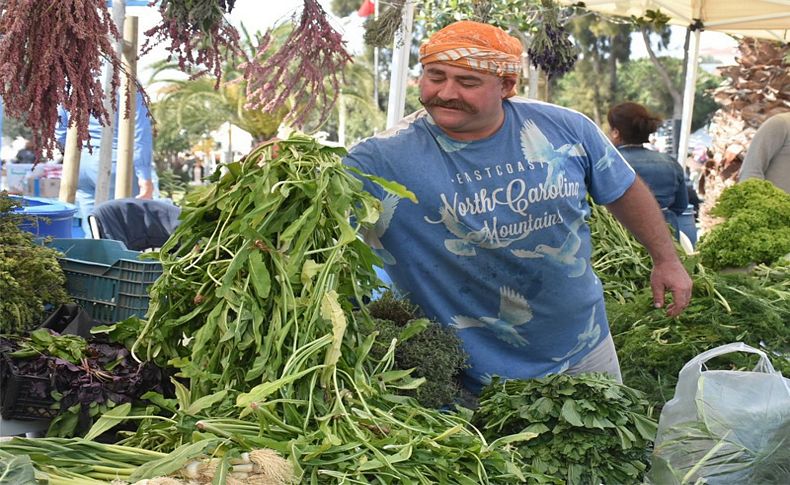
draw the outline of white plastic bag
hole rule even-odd
[[[687,363],[680,372],[674,398],[667,403],[661,413],[648,481],[657,485],[686,484],[790,484],[790,381],[777,372],[764,352],[739,342],[721,346],[702,353]],[[702,368],[709,359],[733,352],[748,352],[758,354],[761,358],[753,371],[708,370]]]

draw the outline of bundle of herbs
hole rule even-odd
[[[723,344],[740,341],[752,346],[765,349],[774,355],[776,368],[786,375],[790,372],[790,328],[787,324],[790,319],[790,266],[759,266],[750,274],[723,274],[707,271],[699,264],[693,274],[694,288],[691,303],[680,316],[670,319],[663,310],[653,308],[650,288],[644,288],[626,303],[607,298],[607,312],[612,333],[618,352],[624,383],[645,392],[652,405],[661,406],[673,396],[678,373],[685,363],[700,353]],[[713,364],[729,368],[752,368],[756,362],[750,355],[735,353],[717,359]]]
[[[4,190],[0,195],[0,296],[0,333],[22,333],[41,324],[50,305],[56,306],[70,301],[65,289],[65,277],[57,259],[59,252],[35,243],[33,234],[22,230],[21,226],[25,221],[25,215],[17,211],[21,208],[20,199],[10,198]]]
[[[401,394],[412,396],[425,407],[438,408],[452,403],[460,392],[459,375],[466,366],[467,357],[463,349],[461,340],[454,331],[439,324],[422,317],[420,309],[405,298],[398,297],[391,291],[385,291],[380,298],[368,304],[368,310],[373,320],[369,332],[377,332],[376,343],[371,351],[371,356],[375,359],[381,359],[387,352],[394,338],[398,343],[395,352],[395,369],[414,369],[412,376],[425,379],[425,383],[414,390],[403,390]]]
[[[647,467],[648,447],[655,437],[656,423],[650,416],[650,409],[642,393],[620,384],[603,374],[583,374],[577,376],[551,375],[544,378],[528,380],[503,380],[496,378],[481,392],[479,408],[475,412],[473,420],[488,438],[520,432],[532,434],[532,438],[522,444],[519,449],[525,461],[530,464],[535,472],[543,473],[556,479],[556,483],[579,484],[639,483]]]
[[[361,320],[370,318],[365,310],[353,312],[353,302],[364,302],[379,285],[373,266],[381,262],[358,235],[362,227],[370,227],[379,217],[380,201],[362,190],[362,182],[341,163],[346,150],[323,146],[311,138],[297,133],[285,140],[259,146],[240,161],[229,164],[210,183],[186,196],[180,225],[160,252],[164,272],[152,288],[147,322],[132,350],[140,356],[174,365],[187,386],[176,383],[176,401],[146,394],[165,416],[140,416],[115,412],[111,419],[140,419],[140,427],[124,443],[154,448],[182,446],[202,437],[229,439],[243,450],[263,446],[288,454],[303,482],[320,483],[330,478],[356,483],[509,483],[523,480],[526,472],[508,442],[523,439],[522,435],[489,444],[462,418],[421,407],[414,399],[397,395],[398,390],[417,388],[424,380],[410,376],[411,371],[393,369],[397,342],[392,342],[380,359],[370,356],[377,337]],[[400,197],[417,199],[400,185],[369,177]]]
[[[18,378],[39,377],[31,387],[31,397],[38,398],[43,405],[52,402],[52,408],[57,410],[57,416],[52,420],[48,432],[49,436],[69,437],[86,432],[93,422],[93,418],[120,404],[127,403],[141,404],[141,396],[147,392],[153,391],[172,396],[173,390],[161,369],[150,363],[139,364],[132,359],[128,350],[121,345],[94,341],[88,342],[77,335],[58,335],[46,329],[32,331],[29,337],[0,338],[0,344],[8,371]]]
[[[715,227],[701,238],[699,249],[703,263],[710,268],[719,269],[730,267],[743,267],[753,263],[761,263],[770,264],[790,253],[790,195],[766,180],[750,179],[724,189],[710,213],[711,215],[724,218],[723,222]]]

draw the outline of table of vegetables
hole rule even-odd
[[[420,483],[477,484],[485,483],[608,484],[644,483],[659,411],[672,396],[680,367],[699,352],[736,340],[768,350],[777,368],[787,374],[790,329],[790,197],[762,180],[727,188],[713,211],[723,222],[703,237],[696,253],[681,256],[695,283],[692,305],[674,320],[651,306],[650,260],[643,248],[604,210],[595,206],[590,222],[594,247],[593,264],[603,284],[611,328],[618,351],[624,385],[598,374],[507,381],[496,378],[484,389],[474,410],[464,406],[457,377],[468,364],[455,332],[426,318],[407,299],[382,290],[374,268],[381,261],[358,235],[379,218],[380,202],[362,190],[361,176],[342,166],[345,149],[325,146],[299,133],[276,144],[264,144],[216,173],[207,185],[193,189],[182,203],[181,223],[160,251],[147,255],[161,264],[162,273],[151,286],[146,314],[93,326],[88,335],[61,334],[41,325],[52,306],[69,302],[58,252],[18,229],[8,197],[0,199],[0,343],[4,417],[49,419],[46,438],[13,437],[0,440],[0,483],[101,484],[163,484]],[[404,186],[370,176],[371,180],[401,198],[415,198]],[[717,363],[724,368],[746,368],[754,363],[748,356],[732,356]]]

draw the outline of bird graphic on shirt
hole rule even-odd
[[[366,231],[364,238],[365,242],[372,248],[385,264],[390,265],[397,264],[393,255],[383,247],[380,239],[388,229],[399,201],[400,197],[388,192],[381,202],[382,207],[378,219],[371,230]]]
[[[577,343],[573,348],[562,357],[555,358],[551,359],[558,362],[565,360],[582,351],[585,347],[592,348],[598,343],[601,335],[601,326],[595,322],[595,307],[593,307],[589,321],[584,331],[578,336]]]
[[[587,155],[581,143],[571,144],[566,144],[557,149],[551,144],[547,138],[540,130],[535,123],[531,121],[524,122],[521,132],[521,145],[524,156],[529,161],[547,165],[547,171],[546,184],[551,186],[558,185],[560,181],[560,177],[564,172],[564,163],[570,157],[579,157]]]
[[[500,290],[500,303],[498,315],[494,317],[483,316],[476,318],[459,315],[452,317],[452,326],[459,329],[474,328],[486,328],[492,331],[497,338],[515,347],[522,347],[528,345],[528,341],[518,332],[516,328],[531,321],[533,314],[532,310],[526,299],[514,290],[503,286]]]
[[[602,171],[610,168],[619,157],[619,155],[615,147],[608,143],[607,142],[606,147],[605,154],[594,164],[594,168],[599,171]]]
[[[578,234],[580,228],[585,220],[586,211],[576,220],[570,224],[568,233],[562,245],[558,247],[552,247],[545,244],[538,244],[534,250],[512,249],[511,253],[520,258],[544,258],[551,263],[565,269],[568,277],[573,278],[579,277],[585,274],[587,267],[587,263],[584,258],[576,256],[581,246],[581,239]]]
[[[448,231],[458,239],[449,238],[444,240],[445,247],[452,253],[461,256],[476,256],[476,251],[475,247],[479,247],[483,249],[494,249],[507,247],[514,242],[524,238],[529,234],[526,232],[515,238],[507,238],[493,237],[484,231],[474,231],[454,217],[446,207],[441,207],[439,211],[441,219],[440,220]]]

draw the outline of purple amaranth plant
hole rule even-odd
[[[239,33],[225,18],[225,13],[230,13],[234,6],[236,0],[161,0],[159,10],[162,16],[162,22],[144,33],[147,39],[141,50],[141,55],[148,53],[153,47],[163,42],[170,42],[168,61],[175,56],[182,71],[191,73],[194,78],[210,72],[216,78],[215,89],[219,87],[222,75],[222,57],[227,50],[234,54],[239,51]]]
[[[287,119],[296,125],[301,126],[315,107],[320,106],[319,125],[327,119],[337,98],[344,68],[352,59],[346,50],[342,36],[330,25],[326,13],[316,0],[305,0],[298,27],[293,29],[280,49],[263,62],[256,62],[272,47],[273,41],[271,30],[264,35],[254,58],[242,65],[247,86],[247,100],[246,109],[261,109],[266,112],[274,112],[291,100],[293,105]],[[329,80],[330,88],[325,83],[325,79]]]
[[[100,79],[103,60],[107,62],[112,70],[112,100],[119,84],[120,60],[114,50],[110,37],[119,38],[119,33],[103,0],[62,0],[49,2],[37,0],[5,0],[0,17],[0,92],[9,117],[25,118],[25,125],[31,129],[37,160],[45,149],[49,158],[57,146],[55,131],[59,120],[57,106],[63,106],[70,114],[70,124],[77,126],[79,142],[87,141],[90,150],[89,120],[92,115],[102,124],[109,124],[109,115],[103,105],[104,93]]]

